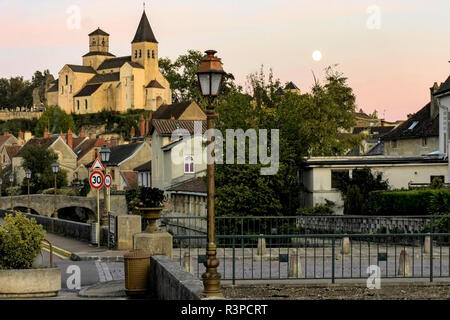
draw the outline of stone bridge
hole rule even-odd
[[[61,210],[74,208],[83,209],[88,214],[89,218],[93,218],[95,220],[97,209],[97,202],[96,198],[68,196],[56,195],[56,209],[60,212]],[[45,195],[39,194],[37,195],[30,195],[30,208],[33,214],[50,217],[53,213],[54,209],[54,195]],[[15,210],[23,209],[28,207],[28,195],[12,196],[13,206]],[[0,204],[0,209],[7,210],[11,210],[11,197],[7,196],[2,196]],[[103,209],[103,199],[100,200],[101,210]]]

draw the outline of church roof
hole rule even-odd
[[[140,21],[139,25],[132,43],[147,42],[149,42],[158,43],[153,32],[147,17],[145,11],[144,11]]]
[[[449,92],[450,90],[450,75],[447,79],[439,88],[434,94],[435,95],[437,95]]]
[[[68,64],[67,66],[73,71],[77,73],[96,73],[94,69],[92,67],[88,66],[72,65]]]
[[[46,91],[49,92],[55,92],[59,91],[59,79],[54,80],[51,84],[50,82],[50,86],[48,90]]]
[[[124,57],[120,57],[108,59],[103,62],[98,68],[97,70],[102,70],[106,69],[119,68],[123,66],[126,62],[131,62],[131,56],[126,56]]]
[[[152,88],[165,89],[157,80],[153,80],[145,87],[148,88]]]
[[[113,82],[120,81],[120,75],[119,71],[114,73],[98,74],[88,81],[88,84],[95,84],[107,82]]]
[[[101,84],[93,84],[87,85],[78,93],[73,97],[83,97],[90,96],[97,91],[97,89],[103,84],[99,83]]]
[[[94,56],[98,55],[105,56],[115,57],[115,55],[108,52],[94,51],[92,52],[90,52],[84,55],[83,56],[83,57]]]
[[[290,82],[286,85],[285,90],[300,90],[292,81]]]
[[[100,35],[105,36],[109,36],[109,34],[99,28],[93,32],[89,34],[89,36]]]

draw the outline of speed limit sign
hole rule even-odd
[[[105,186],[108,188],[110,188],[112,183],[112,178],[108,173],[105,177],[104,182]]]
[[[104,180],[103,174],[100,172],[96,171],[90,174],[90,183],[91,187],[97,190],[101,188],[103,186]]]

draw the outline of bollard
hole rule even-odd
[[[192,274],[194,274],[194,268],[193,270],[192,260],[189,252],[187,251],[185,251],[183,258],[183,265],[184,269]]]
[[[344,237],[342,242],[341,253],[342,254],[349,254],[350,252],[350,238],[348,237]]]
[[[431,237],[429,236],[425,236],[424,245],[424,253],[426,254],[430,254],[431,250]]]
[[[400,254],[399,260],[399,264],[398,275],[403,276],[410,276],[412,275],[411,268],[411,258],[409,254],[408,254],[406,250],[402,250]]]
[[[292,251],[289,258],[289,278],[298,278],[302,277],[302,273],[301,260],[300,255],[296,252],[298,251]]]
[[[258,240],[257,255],[260,256],[265,256],[267,254],[266,249],[266,239],[264,238],[259,238]],[[261,236],[263,236],[262,233]]]

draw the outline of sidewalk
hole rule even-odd
[[[46,232],[46,239],[51,242],[55,252],[61,254],[74,261],[80,261],[99,260],[105,262],[119,262],[123,261],[123,255],[129,251],[121,251],[109,250],[105,247],[100,247],[94,246],[86,242],[80,241],[74,239],[66,238],[62,236]]]

